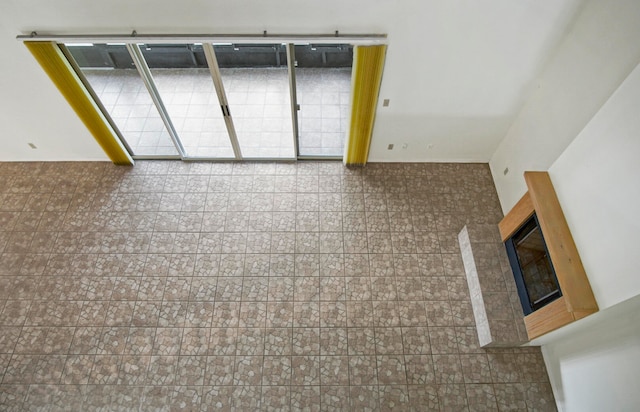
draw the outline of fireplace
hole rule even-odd
[[[517,282],[521,303],[525,314],[524,321],[529,341],[598,311],[598,306],[583,265],[548,172],[525,172],[524,176],[528,190],[499,223],[501,240],[505,243],[515,281]]]
[[[507,253],[514,276],[523,310],[525,316],[530,314],[563,296],[555,273],[555,271],[535,212],[529,219],[525,221],[505,243]]]

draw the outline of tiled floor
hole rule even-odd
[[[220,69],[225,91],[242,155],[246,158],[295,158],[288,73],[286,68],[246,68]],[[161,98],[188,157],[233,158],[234,154],[209,69],[151,69],[152,74]],[[324,69],[296,68],[299,127],[299,149],[301,155],[319,155],[342,156],[345,136],[349,121],[351,68],[328,68]],[[136,70],[102,70],[82,69],[85,76],[135,154],[151,156],[178,154],[152,100]]]
[[[132,168],[102,163],[0,163],[0,410],[360,410],[555,410],[555,405],[539,348],[479,349],[456,235],[468,218],[480,223],[497,223],[501,215],[488,166],[475,164],[371,164],[363,169],[345,169],[340,163],[254,164],[139,162]]]

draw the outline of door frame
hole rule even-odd
[[[156,35],[138,36],[134,33],[130,36],[97,35],[93,36],[40,36],[36,34],[29,36],[17,36],[20,41],[47,40],[57,42],[63,53],[84,84],[109,123],[133,159],[180,159],[184,161],[296,161],[300,159],[319,160],[330,160],[343,159],[343,156],[301,156],[299,150],[299,128],[295,65],[295,45],[302,43],[330,44],[343,43],[354,45],[376,45],[387,44],[386,35],[341,35],[311,36],[266,36],[259,37],[250,35],[228,36],[222,35],[170,36]],[[223,82],[213,46],[217,43],[229,43],[286,44],[287,62],[293,131],[292,136],[293,140],[294,156],[290,158],[248,158],[243,156],[227,100]],[[202,43],[207,62],[216,91],[234,154],[234,158],[226,157],[195,157],[187,154],[173,125],[140,48],[140,44],[191,44]],[[74,43],[117,43],[124,43],[161,117],[178,155],[134,155],[132,149],[92,88],[65,44]]]

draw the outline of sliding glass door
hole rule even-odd
[[[349,112],[349,101],[352,48],[348,45],[238,44],[222,43],[106,44],[66,44],[66,54],[83,76],[110,121],[133,156],[140,158],[171,158],[225,160],[258,159],[295,159],[299,157],[342,157]]]
[[[125,44],[68,44],[67,48],[95,95],[97,101],[112,120],[121,137],[133,156],[175,157],[179,154],[151,96],[137,70]]]
[[[227,94],[229,106],[242,154],[246,158],[295,158],[294,139],[292,123],[291,98],[289,87],[289,70],[287,62],[287,46],[280,44],[248,44],[240,45],[216,44],[214,47],[224,88]]]
[[[298,113],[299,125],[299,156],[321,157],[325,156],[336,157],[343,157],[344,144],[350,118],[351,72],[353,57],[353,47],[347,44],[315,45],[295,45],[295,71],[297,98],[300,109]]]
[[[139,46],[147,66],[149,67],[152,78],[185,152],[187,158],[221,158],[234,159],[235,155],[213,80],[211,71],[208,65],[202,44],[144,44]]]

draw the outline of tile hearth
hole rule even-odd
[[[438,410],[556,410],[540,348],[480,349],[457,236],[469,219],[481,224],[497,224],[502,216],[487,164],[370,164],[364,169],[345,169],[340,162],[300,162],[296,164],[139,162],[132,168],[102,163],[0,163],[0,410],[8,410]]]
[[[512,271],[507,256],[504,245],[501,240],[498,228],[494,225],[467,224],[458,235],[462,258],[465,270],[480,347],[517,347],[529,342],[524,321],[524,317]]]

